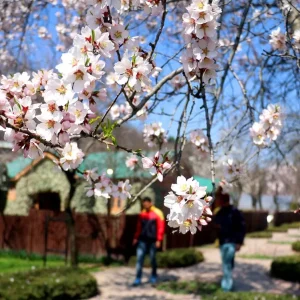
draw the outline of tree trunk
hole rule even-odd
[[[111,200],[109,199],[107,199],[107,222],[106,233],[106,237],[105,246],[108,260],[112,259],[111,258],[111,238],[112,234],[111,217]]]
[[[256,210],[257,200],[257,198],[253,195],[251,195],[252,204],[252,208],[255,210]]]
[[[257,199],[258,201],[259,209],[262,210],[263,210],[262,202],[262,198],[260,194]]]
[[[76,238],[75,221],[71,207],[71,201],[75,193],[76,187],[75,171],[67,171],[66,174],[68,180],[70,185],[70,189],[68,197],[66,202],[65,213],[67,214],[68,218],[68,225],[69,236],[70,254],[70,258],[71,266],[75,268],[78,264],[78,256],[76,242]]]
[[[279,207],[278,194],[278,183],[276,183],[275,194],[273,197],[273,199],[275,206],[276,211],[279,211]]]

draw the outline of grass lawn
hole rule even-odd
[[[268,241],[269,244],[279,244],[284,245],[285,244],[290,245],[294,242],[290,241]]]
[[[188,294],[201,295],[201,299],[206,300],[300,300],[300,297],[289,295],[277,295],[264,293],[248,292],[223,292],[220,288],[220,283],[215,283],[201,282],[199,281],[192,280],[190,281],[173,281],[163,282],[157,285],[157,289],[166,291],[170,293],[177,294]]]
[[[274,259],[274,256],[263,255],[259,254],[251,254],[247,255],[240,255],[236,256],[239,258],[252,259],[260,259],[265,260],[263,259],[270,260]]]
[[[32,260],[19,258],[7,257],[1,257],[0,255],[0,273],[18,272],[32,270],[43,267],[43,261],[41,260]],[[46,266],[53,267],[60,266],[64,266],[64,262],[62,261],[48,261]]]
[[[29,254],[24,251],[18,251],[0,250],[0,274],[8,273],[21,272],[43,268],[43,259],[42,255],[36,254]],[[106,257],[97,258],[90,256],[79,256],[79,268],[87,270],[92,272],[94,271],[98,271],[104,266],[119,266],[122,262],[112,260],[108,261]],[[63,257],[54,255],[48,255],[46,267],[65,267],[65,262]]]

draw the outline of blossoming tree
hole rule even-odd
[[[34,158],[41,156],[48,147],[57,154],[57,166],[73,176],[75,171],[81,172],[87,181],[87,195],[106,198],[115,197],[134,203],[143,189],[137,195],[131,195],[129,181],[115,183],[99,170],[81,170],[80,165],[85,155],[78,145],[79,140],[89,138],[106,145],[130,153],[126,165],[133,169],[139,164],[154,177],[145,188],[157,180],[162,181],[169,172],[178,172],[177,182],[171,186],[169,194],[165,196],[165,206],[171,210],[167,217],[168,225],[183,233],[194,233],[209,221],[211,216],[210,203],[213,198],[195,179],[182,177],[180,165],[186,144],[192,144],[198,156],[203,158],[208,154],[214,195],[215,183],[215,160],[222,160],[224,167],[223,188],[230,188],[242,174],[251,160],[258,155],[263,148],[274,149],[287,161],[284,151],[285,144],[278,138],[283,128],[283,113],[292,115],[297,108],[285,106],[287,97],[299,98],[299,79],[299,28],[295,28],[290,16],[298,6],[292,0],[277,4],[262,4],[258,1],[239,1],[238,5],[216,0],[167,1],[163,0],[114,0],[60,1],[23,1],[23,12],[12,2],[7,1],[3,14],[17,9],[14,19],[5,18],[1,28],[3,37],[10,39],[2,50],[3,70],[13,68],[21,71],[11,75],[2,75],[0,90],[0,127],[4,134],[4,139],[13,143],[13,151],[22,151],[25,157]],[[56,51],[62,54],[53,70],[44,68],[31,74],[26,70],[31,68],[32,54],[23,57],[22,47],[30,49],[26,30],[33,32],[33,42],[38,37],[45,42],[36,44],[42,49],[47,42],[53,41],[51,30],[41,25],[39,11],[43,11],[47,5],[64,8],[56,10]],[[141,119],[145,121],[143,133],[145,143],[154,150],[155,156],[147,157],[142,149],[136,149],[133,136],[130,147],[125,147],[116,140],[114,133],[115,128]],[[173,155],[164,148],[170,129],[175,122],[175,136]],[[246,155],[241,162],[231,156],[238,147],[244,147]],[[16,19],[20,22],[16,29],[5,29]],[[276,24],[268,18],[273,15],[281,18]],[[161,119],[171,122],[170,128],[165,128]],[[278,65],[284,76],[273,72]],[[276,28],[285,19],[284,29]],[[286,127],[292,128],[295,124],[289,120]],[[296,133],[289,130],[286,138]],[[264,45],[269,38],[270,45]],[[287,86],[282,86],[283,79]]]

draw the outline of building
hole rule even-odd
[[[63,211],[69,191],[69,183],[64,172],[61,171],[54,162],[55,156],[50,153],[45,153],[44,158],[38,158],[34,160],[20,156],[11,161],[6,163],[7,174],[8,178],[8,190],[6,199],[1,200],[2,206],[5,208],[3,213],[13,215],[28,215],[30,209],[37,209],[41,210],[46,209],[54,211]],[[124,180],[129,179],[132,186],[131,194],[134,195],[142,189],[142,187],[150,181],[152,177],[148,171],[141,168],[134,170],[127,168],[125,162],[129,154],[119,151],[113,152],[107,152],[89,153],[79,168],[81,172],[88,169],[98,168],[99,174],[105,173],[114,181]],[[72,208],[77,212],[107,214],[107,203],[106,199],[89,197],[85,196],[88,185],[80,173],[77,174],[78,180],[75,194],[71,203]],[[164,197],[170,190],[171,184],[176,181],[176,171],[166,177],[162,183],[157,182],[150,188],[148,188],[142,196],[149,196],[154,200],[155,205],[163,209],[163,201]],[[120,212],[127,204],[119,199],[111,199],[110,205],[111,213],[116,214]],[[212,187],[210,179],[194,176],[202,186],[208,186],[207,192],[211,192]],[[125,212],[128,214],[137,214],[141,208],[140,202],[138,201]],[[191,174],[184,174],[187,176],[191,176]],[[185,167],[186,173],[188,169]]]

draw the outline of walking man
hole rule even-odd
[[[223,277],[221,282],[221,286],[224,291],[231,291],[233,288],[233,284],[232,273],[234,266],[234,259],[236,251],[239,251],[243,243],[245,235],[245,224],[244,219],[242,215],[238,209],[230,205],[230,198],[229,194],[223,192],[222,187],[219,187],[216,193],[216,200],[220,202],[221,207],[214,218],[218,228],[218,236],[221,254],[222,261]]]
[[[152,272],[150,280],[151,284],[156,284],[157,280],[156,249],[160,248],[163,239],[165,227],[165,223],[164,218],[162,211],[157,208],[153,205],[152,201],[149,197],[145,197],[142,201],[143,209],[139,215],[137,226],[134,238],[133,245],[137,245],[137,255],[136,274],[136,278],[132,286],[137,286],[141,284],[142,270],[145,256],[148,252],[149,254],[152,268]]]

